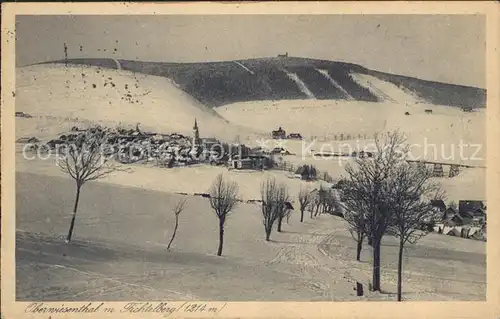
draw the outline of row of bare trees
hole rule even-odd
[[[300,221],[303,222],[305,212],[308,211],[310,212],[310,218],[316,217],[321,214],[330,214],[337,215],[343,217],[343,209],[340,203],[339,199],[332,189],[321,184],[319,188],[313,191],[308,187],[301,187],[300,191],[298,195],[298,199],[301,217],[300,216]]]
[[[260,191],[261,195],[261,209],[266,241],[270,241],[271,233],[275,226],[278,232],[282,231],[283,220],[288,220],[293,209],[291,202],[291,196],[285,183],[279,183],[272,177],[264,181],[261,185]],[[225,180],[222,174],[217,176],[209,190],[210,200],[210,204],[218,219],[219,223],[219,246],[217,254],[219,257],[222,253],[224,237],[224,227],[228,216],[238,203],[238,185],[234,182]],[[308,208],[311,212],[311,219],[313,216],[313,210],[316,216],[320,213],[332,213],[332,211],[341,211],[341,206],[331,190],[321,187],[316,197],[308,187],[302,187],[298,195],[299,206],[301,215],[300,220],[303,223],[304,213]]]
[[[432,181],[432,171],[427,169],[414,167],[403,160],[409,150],[404,137],[400,132],[396,131],[381,136],[375,135],[375,144],[377,151],[373,159],[356,159],[354,164],[346,167],[347,176],[342,179],[341,187],[342,199],[341,204],[345,211],[345,218],[349,225],[349,229],[353,238],[357,243],[357,250],[356,257],[359,262],[363,243],[366,237],[372,248],[373,257],[372,264],[372,286],[374,291],[381,291],[381,283],[380,268],[381,262],[381,245],[383,237],[387,234],[395,235],[399,240],[398,269],[397,298],[401,302],[402,286],[402,265],[403,249],[407,243],[414,243],[428,232],[420,227],[425,222],[436,217],[430,204],[430,199],[441,199],[444,195],[438,184]]]
[[[290,218],[291,210],[290,197],[287,186],[283,183],[279,183],[273,178],[269,178],[261,184],[261,198],[262,202],[261,207],[262,217],[266,241],[269,241],[274,226],[277,225],[277,231],[281,233],[283,220]],[[209,190],[210,200],[210,204],[218,219],[219,223],[219,246],[217,256],[222,254],[224,235],[224,227],[228,216],[238,203],[238,185],[234,182],[225,180],[222,174],[219,174],[213,183]]]

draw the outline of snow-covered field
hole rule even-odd
[[[349,101],[303,100],[290,100],[288,101],[264,101],[237,103],[217,108],[218,113],[232,123],[247,126],[269,133],[281,126],[288,133],[300,132],[305,138],[305,146],[317,139],[312,148],[318,151],[324,143],[326,151],[330,145],[334,145],[334,149],[340,150],[339,144],[346,144],[355,147],[358,143],[362,149],[369,141],[363,139],[366,135],[369,139],[374,133],[391,131],[398,129],[407,135],[407,141],[412,147],[412,155],[416,158],[430,161],[485,166],[486,150],[485,145],[486,115],[485,110],[467,113],[453,107],[419,104],[407,106],[395,103],[381,103]],[[301,143],[286,141],[290,149],[296,154],[301,148]],[[340,140],[340,134],[353,136],[349,141],[335,141],[335,134]],[[426,114],[425,109],[433,109],[433,114]],[[359,134],[363,140],[356,141]],[[411,115],[404,115],[407,111]]]
[[[68,228],[74,193],[74,183],[66,178],[26,173],[16,173],[16,202],[17,298],[24,300],[183,300],[190,299],[213,300],[321,301],[338,300],[394,300],[398,248],[395,238],[386,237],[382,249],[382,294],[369,293],[366,288],[370,278],[370,248],[364,247],[361,262],[355,262],[355,245],[340,217],[322,216],[299,223],[297,211],[283,228],[283,233],[273,232],[270,243],[265,241],[260,209],[256,204],[240,204],[229,217],[226,228],[223,257],[215,256],[218,235],[217,221],[206,200],[200,197],[187,197],[185,210],[181,213],[179,229],[171,252],[166,252],[166,246],[173,230],[173,207],[182,196],[139,188],[133,188],[95,182],[84,185],[72,245],[63,244]],[[406,248],[404,263],[405,277],[404,300],[484,300],[486,287],[485,246],[483,242],[445,236],[429,235],[416,245]],[[366,295],[359,299],[353,289],[356,280],[364,283]]]
[[[296,197],[300,189],[302,182],[290,173],[282,171],[273,171],[231,170],[221,167],[200,164],[186,167],[175,167],[171,169],[167,169],[156,167],[152,164],[142,164],[126,165],[131,170],[123,171],[118,171],[99,181],[108,183],[133,187],[139,187],[150,190],[169,192],[174,193],[178,192],[191,194],[207,192],[212,182],[218,174],[223,173],[225,178],[235,181],[239,184],[240,198],[245,200],[254,199],[260,199],[260,185],[269,177],[275,177],[278,182],[286,183],[292,196]],[[51,176],[66,177],[56,165],[55,158],[44,160],[33,160],[26,158],[22,155],[22,146],[18,146],[17,151],[16,172],[41,173]],[[310,182],[306,184],[312,188],[320,186],[321,182]],[[26,153],[30,156],[35,156],[31,153]]]
[[[250,133],[251,129],[242,130],[226,121],[186,93],[176,87],[174,83],[165,78],[118,70],[102,69],[95,67],[54,65],[48,64],[18,68],[16,75],[16,111],[27,113],[38,118],[34,120],[16,122],[17,137],[29,135],[46,135],[68,130],[76,123],[99,123],[106,125],[133,127],[140,123],[140,129],[158,132],[176,132],[191,135],[195,117],[198,121],[202,136],[214,136],[227,139],[243,132]]]
[[[264,242],[260,207],[243,203],[228,222],[227,241],[222,259],[212,256],[216,247],[216,221],[204,198],[190,198],[173,253],[166,253],[164,249],[172,224],[171,208],[180,191],[189,194],[206,192],[213,179],[221,172],[228,178],[239,183],[241,199],[260,199],[260,183],[271,175],[288,185],[292,196],[296,197],[303,182],[282,171],[229,171],[224,168],[201,165],[164,169],[146,165],[131,165],[131,172],[117,172],[103,180],[85,186],[77,222],[74,247],[62,246],[60,236],[66,234],[73,197],[73,183],[59,171],[53,160],[30,160],[22,156],[22,145],[16,147],[17,194],[18,260],[18,297],[26,299],[48,298],[81,300],[105,298],[111,300],[192,298],[230,300],[360,300],[354,295],[352,279],[368,282],[370,251],[365,249],[362,263],[354,263],[354,245],[342,220],[327,215],[300,224],[295,216],[282,234],[275,234],[275,242]],[[138,123],[143,130],[190,134],[196,117],[202,137],[215,136],[227,141],[238,139],[251,146],[259,145],[260,138],[281,126],[289,133],[300,132],[306,141],[287,141],[283,146],[297,155],[283,156],[284,160],[297,165],[304,163],[313,164],[336,178],[343,174],[346,161],[339,164],[338,159],[319,159],[301,150],[316,137],[318,141],[309,149],[319,151],[323,142],[337,148],[346,142],[352,150],[369,146],[372,140],[334,142],[333,135],[365,135],[399,129],[407,134],[409,142],[416,145],[413,155],[430,161],[485,166],[485,110],[466,114],[457,108],[422,104],[411,94],[396,87],[369,77],[355,77],[356,81],[387,97],[387,102],[379,103],[351,101],[305,100],[236,103],[211,110],[180,90],[168,79],[123,71],[76,66],[37,65],[18,69],[16,80],[16,111],[29,113],[33,118],[16,118],[16,138],[35,136],[42,140],[48,140],[76,125],[83,126],[95,123],[133,127]],[[405,265],[405,298],[424,300],[479,300],[485,298],[485,246],[482,242],[431,235],[409,250]],[[440,179],[450,201],[464,199],[485,200],[485,168],[467,168],[458,177]],[[394,293],[396,247],[389,237],[385,249],[383,289]],[[393,295],[369,295],[367,299],[392,299]],[[468,145],[460,158],[460,142]],[[458,156],[450,157],[452,146]],[[479,152],[472,144],[481,144]],[[268,146],[274,147],[274,141],[268,141]],[[39,284],[35,278],[45,278]]]

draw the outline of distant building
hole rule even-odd
[[[240,159],[232,160],[231,163],[231,168],[238,169],[252,169],[253,167],[253,163],[251,159],[247,158],[245,159]]]
[[[443,216],[443,222],[445,226],[459,226],[463,225],[463,219],[454,208],[450,207],[444,211]]]
[[[288,56],[288,52],[284,53],[286,54],[278,54],[278,58],[287,58]]]
[[[272,131],[272,138],[275,139],[286,139],[286,131],[279,127],[279,129],[277,130]]]
[[[446,206],[443,200],[431,200],[430,203],[432,208],[438,211],[438,212],[442,212],[446,211]]]
[[[202,138],[200,139],[200,143],[205,149],[209,149],[209,150],[216,145],[220,145],[221,144],[220,141],[215,138]]]
[[[302,137],[300,133],[290,133],[288,136],[289,139],[302,139]]]
[[[459,204],[459,209],[458,214],[463,218],[472,221],[483,222],[486,218],[486,207],[482,201],[474,200],[460,200],[458,206]]]
[[[268,169],[273,167],[273,162],[272,157],[264,154],[250,154],[249,153],[248,158],[252,160],[252,164],[253,168],[258,169]]]
[[[478,200],[460,200],[458,205],[459,207],[459,212],[470,211],[479,211],[483,212],[486,208],[486,207],[482,201]]]
[[[41,141],[35,137],[24,137],[23,138],[19,138],[19,139],[15,141],[18,143],[37,143]]]
[[[233,159],[230,163],[231,168],[236,169],[267,169],[272,168],[273,164],[272,158],[270,156],[258,154],[248,154],[245,158],[239,159]]]
[[[444,177],[444,173],[442,164],[435,163],[437,164],[434,164],[433,172],[432,173],[433,177]]]

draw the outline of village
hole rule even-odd
[[[279,146],[269,150],[259,147],[248,147],[242,144],[226,143],[212,137],[201,138],[198,122],[195,118],[192,137],[176,133],[167,134],[142,131],[138,125],[133,129],[95,127],[89,129],[93,133],[100,132],[107,135],[107,142],[104,148],[105,155],[113,155],[115,160],[122,164],[150,164],[163,168],[183,167],[198,164],[225,167],[229,170],[266,170],[275,169],[288,171],[292,177],[307,181],[320,181],[325,185],[311,190],[314,199],[308,209],[316,215],[326,213],[343,217],[341,208],[335,207],[333,197],[342,197],[339,185],[327,172],[321,172],[313,165],[306,164],[295,166],[283,161],[283,156],[294,154]],[[465,199],[447,204],[442,200],[432,200],[431,202],[436,218],[422,224],[422,229],[439,234],[486,241],[486,206],[482,201]],[[43,152],[56,152],[77,141],[87,130],[75,126],[68,132],[63,132],[56,138],[44,143],[35,137],[18,138],[17,143],[25,144],[28,150]],[[434,178],[445,178],[443,163],[434,163],[422,161],[408,161],[416,168],[423,168],[430,164],[434,165],[432,170]],[[283,127],[271,132],[272,139],[302,139],[300,132],[287,135]],[[371,158],[374,153],[361,151],[350,154],[315,154],[325,156],[341,156],[363,158]],[[464,165],[450,165],[448,179],[457,176]],[[249,199],[248,203],[261,202],[257,199]],[[30,117],[24,113],[17,116]],[[195,193],[205,197],[205,193]],[[292,202],[288,206],[293,210]]]

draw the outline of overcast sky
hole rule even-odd
[[[486,33],[485,16],[473,15],[276,15],[142,16],[18,16],[16,21],[17,41],[17,66],[64,58],[64,43],[68,44],[68,57],[108,57],[154,61],[173,62],[217,61],[275,56],[280,53],[288,52],[292,56],[316,58],[357,63],[371,69],[449,83],[485,87]]]

